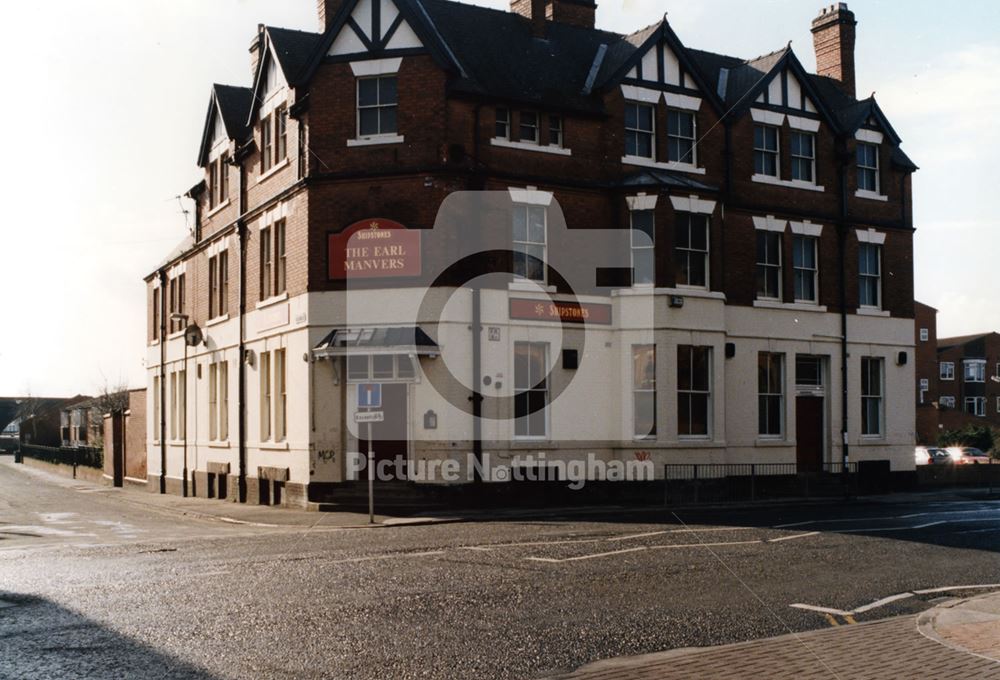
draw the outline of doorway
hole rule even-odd
[[[371,424],[371,436],[374,446],[375,462],[386,461],[394,461],[398,458],[402,458],[404,472],[408,456],[408,426],[409,422],[408,383],[383,383],[381,389],[382,405],[381,410],[384,414],[384,421]],[[369,425],[358,425],[359,451],[367,457],[369,449],[369,443],[366,439]]]
[[[796,460],[799,472],[821,472],[824,458],[824,397],[811,396],[796,396]]]

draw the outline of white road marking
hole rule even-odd
[[[828,614],[843,616],[851,615],[852,612],[837,609],[799,603],[795,603],[788,606],[794,608]]]
[[[881,607],[892,602],[913,597],[915,593],[907,592],[886,597],[865,605],[858,607],[851,612],[853,614],[862,613],[877,608]]]
[[[917,595],[932,594],[953,591],[984,589],[1000,589],[1000,583],[995,584],[988,584],[949,586],[909,591],[885,597],[865,605],[860,606],[850,611],[800,603],[789,604],[789,607],[827,614],[831,614],[843,616],[849,616],[866,612],[900,600],[911,598]]]
[[[525,560],[550,563],[557,563],[579,561],[599,558],[608,556],[647,550],[646,546],[640,546],[621,550],[587,555],[559,559],[557,558],[531,557],[526,557]]]
[[[465,550],[485,552],[490,552],[492,548],[481,546],[459,546],[459,549]]]
[[[654,536],[661,535],[668,533],[665,529],[662,531],[658,531],[636,534],[608,538],[607,540],[611,542],[621,541]]]
[[[903,531],[916,530],[941,525],[947,523],[943,519],[942,521],[932,522],[919,525],[900,527],[883,527],[871,528],[843,529],[838,532],[840,533],[882,532]]]
[[[763,544],[764,540],[750,540],[748,541],[714,542],[683,544],[677,544],[653,546],[648,547],[651,550],[675,549],[686,548],[711,547],[740,545]]]
[[[787,528],[809,525],[828,524],[842,523],[907,519],[931,515],[937,516],[963,514],[989,512],[987,511],[997,512],[997,510],[992,508],[988,510],[977,509],[915,513],[902,515],[875,517],[839,518],[835,518],[803,521],[772,526],[776,529]]]
[[[817,531],[813,531],[811,532],[803,533],[786,536],[779,537],[767,540],[767,542],[773,543],[804,538],[817,535],[821,532]]]
[[[928,594],[960,590],[975,589],[985,589],[1000,588],[1000,584],[982,584],[978,585],[950,586],[912,591],[916,594]]]
[[[993,527],[991,528],[979,529],[959,531],[960,532],[953,532],[954,535],[966,534],[983,533],[995,532],[1000,531],[1000,527]]]

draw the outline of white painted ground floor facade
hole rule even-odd
[[[666,463],[839,463],[843,455],[840,315],[796,305],[763,308],[726,305],[723,294],[696,290],[627,289],[609,297],[578,298],[579,308],[593,315],[587,323],[562,323],[548,316],[555,297],[535,286],[481,290],[478,389],[484,398],[478,438],[492,461],[508,465],[543,451],[548,462],[594,456],[603,461],[651,460],[659,477]],[[245,355],[239,356],[239,319],[227,319],[203,328],[204,342],[185,351],[183,337],[167,338],[165,367],[160,368],[160,345],[149,346],[149,473],[157,489],[164,457],[168,491],[180,491],[186,467],[196,495],[226,495],[240,469],[238,372],[242,360],[245,371],[245,472],[252,490],[264,479],[280,482],[292,503],[303,503],[316,489],[348,480],[348,455],[366,449],[357,436],[358,384],[381,384],[384,420],[373,434],[378,457],[400,455],[412,464],[453,459],[464,477],[477,434],[470,400],[474,381],[473,290],[433,288],[442,313],[436,318],[419,318],[423,289],[396,288],[352,292],[349,305],[343,293],[317,292],[275,302],[246,314]],[[893,471],[913,470],[914,421],[913,319],[849,315],[847,327],[847,439],[851,461],[890,460]],[[365,343],[387,327],[422,329],[437,347]],[[322,342],[335,330],[347,331],[348,346],[325,347]],[[160,408],[167,426],[165,447],[159,439]]]

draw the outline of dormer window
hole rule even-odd
[[[550,146],[563,147],[563,121],[561,116],[557,115],[551,115],[549,118],[549,142]]]
[[[371,137],[383,135],[395,135],[397,131],[397,111],[398,107],[397,84],[397,78],[394,74],[367,78],[358,79],[358,137]]]
[[[225,203],[228,199],[229,189],[229,157],[227,153],[223,153],[220,157],[210,162],[209,169],[209,206],[210,210]]]
[[[633,102],[625,102],[625,138],[626,156],[653,159],[655,146],[654,109],[652,105]]]
[[[858,190],[878,194],[880,190],[879,185],[879,162],[878,145],[864,142],[858,142],[857,147]]]
[[[503,107],[496,107],[495,138],[499,139],[510,140],[510,127],[511,123],[510,118],[510,109]]]
[[[695,121],[693,112],[675,110],[671,109],[667,114],[667,139],[668,161],[694,165],[695,161]]]
[[[533,143],[537,144],[539,141],[538,116],[537,112],[527,111],[521,111],[520,116],[519,136],[522,143]]]
[[[754,125],[754,168],[756,174],[774,177],[779,177],[779,155],[778,128],[768,125]]]

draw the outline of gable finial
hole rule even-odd
[[[787,50],[790,50],[792,46],[792,40],[790,39],[787,44],[786,47]]]

